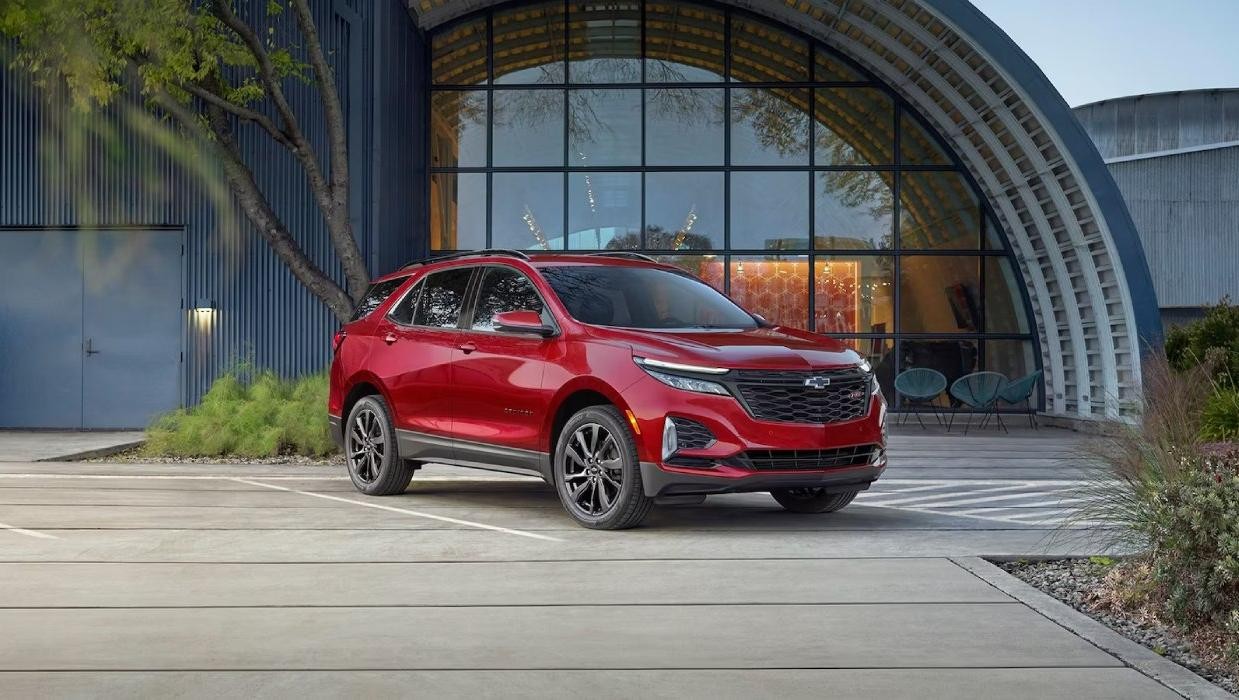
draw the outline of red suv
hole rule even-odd
[[[429,462],[535,473],[554,485],[566,512],[587,528],[616,529],[637,526],[655,503],[698,503],[708,494],[767,491],[786,509],[802,513],[832,512],[845,506],[885,469],[885,403],[868,362],[833,339],[768,323],[685,271],[630,253],[531,255],[513,251],[489,250],[443,257],[408,266],[375,281],[334,341],[329,410],[333,436],[345,451],[349,473],[357,490],[374,495],[401,493],[419,466]]]

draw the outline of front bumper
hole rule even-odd
[[[723,476],[704,470],[688,470],[665,468],[650,462],[640,462],[644,493],[649,497],[710,494],[761,492],[782,488],[824,488],[829,492],[864,490],[880,476],[886,465],[852,467],[823,471],[777,472],[752,472],[739,476]]]

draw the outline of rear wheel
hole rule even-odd
[[[653,504],[653,500],[644,494],[635,442],[619,411],[611,406],[591,406],[580,411],[569,419],[560,434],[554,456],[553,479],[563,507],[581,525],[594,529],[624,529],[636,526],[645,518]]]
[[[799,513],[827,513],[839,510],[846,506],[855,498],[859,491],[828,492],[823,488],[789,488],[771,490],[771,495],[782,507],[789,511]]]
[[[381,396],[371,395],[358,400],[350,412],[344,431],[345,458],[351,480],[358,490],[369,495],[390,495],[404,492],[411,480],[414,467],[400,458],[389,409]]]

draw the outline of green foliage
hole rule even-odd
[[[1118,561],[1113,558],[1106,556],[1089,556],[1089,561],[1096,566],[1107,569],[1114,567]]]
[[[157,419],[148,431],[148,439],[142,450],[147,454],[162,456],[201,457],[232,455],[247,457],[266,457],[289,454],[319,456],[331,454],[336,449],[329,436],[326,414],[328,383],[325,374],[312,375],[293,380],[283,379],[270,372],[260,372],[246,382],[243,369],[231,372],[217,379],[198,406],[175,411]]]
[[[1219,386],[1206,402],[1201,415],[1201,438],[1212,441],[1239,441],[1239,390]]]
[[[1231,305],[1227,299],[1223,299],[1218,305],[1209,307],[1203,318],[1188,325],[1171,329],[1167,335],[1165,346],[1167,355],[1172,366],[1177,370],[1183,371],[1193,367],[1205,365],[1211,369],[1214,377],[1227,386],[1235,386],[1234,380],[1239,377],[1239,307]]]

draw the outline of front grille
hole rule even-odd
[[[771,371],[737,370],[731,379],[740,398],[751,415],[758,419],[787,422],[823,424],[831,424],[860,418],[868,412],[871,378],[860,370],[851,368],[842,370],[802,371]],[[805,385],[805,381],[815,377],[829,380],[829,384],[820,389]]]
[[[825,470],[867,465],[872,461],[876,451],[881,450],[878,445],[871,444],[849,447],[819,450],[750,450],[743,453],[737,461],[740,466],[759,471],[768,471]]]
[[[679,449],[706,449],[715,442],[715,437],[707,427],[698,422],[677,416],[671,418],[676,428],[677,443]]]

